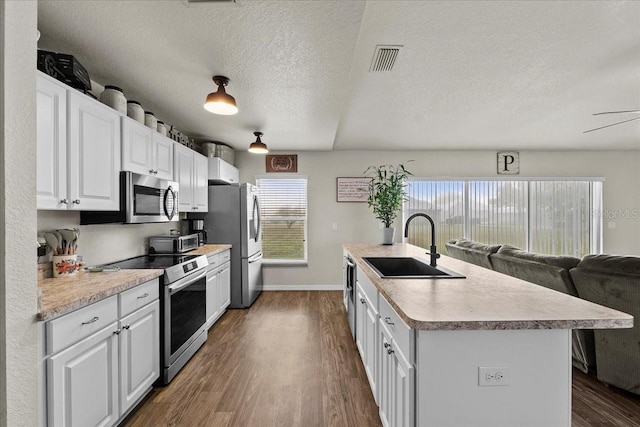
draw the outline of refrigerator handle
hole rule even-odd
[[[262,259],[263,257],[262,252],[259,253],[248,259],[248,263],[250,264],[258,261]]]
[[[254,229],[255,233],[255,237],[254,238],[257,243],[260,239],[259,238],[261,230],[261,225],[260,210],[259,201],[257,196],[254,196],[254,222],[255,224],[257,220],[257,224]]]

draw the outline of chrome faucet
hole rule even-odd
[[[431,217],[424,213],[417,213],[410,216],[407,220],[405,225],[404,236],[406,239],[408,236],[408,231],[410,222],[416,217],[422,217],[426,218],[429,222],[431,226],[431,243],[429,255],[430,255],[430,265],[436,268],[436,260],[441,256],[437,252],[435,241],[435,226],[434,222]]]

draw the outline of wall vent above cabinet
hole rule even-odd
[[[394,66],[400,50],[404,46],[398,45],[377,45],[374,54],[370,69],[370,72],[387,72],[391,71]]]

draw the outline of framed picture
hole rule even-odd
[[[268,153],[265,157],[266,161],[266,172],[271,173],[297,173],[297,154],[277,155],[268,155]]]
[[[336,202],[367,202],[369,184],[372,178],[360,177],[338,177],[336,180]]]

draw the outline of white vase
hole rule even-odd
[[[394,244],[394,240],[395,228],[393,227],[385,227],[383,230],[383,245],[392,245]]]

